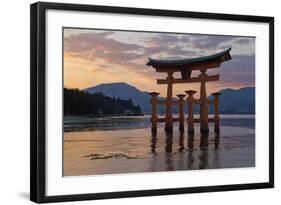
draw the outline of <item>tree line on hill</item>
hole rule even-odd
[[[76,89],[72,89],[64,88],[64,115],[91,115],[95,116],[104,115],[141,115],[142,113],[140,106],[134,104],[131,99],[125,100],[117,98],[106,96],[102,93],[91,94],[87,92]]]

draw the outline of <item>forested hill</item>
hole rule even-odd
[[[133,86],[123,82],[120,82],[116,83],[109,83],[101,84],[91,87],[85,89],[83,90],[92,94],[101,92],[102,93],[107,96],[114,97],[114,96],[125,100],[131,99],[135,105],[139,105],[141,107],[142,111],[142,112],[149,113],[151,112],[151,106],[150,102],[151,96],[146,92],[144,92]]]
[[[141,107],[134,105],[131,99],[126,100],[117,98],[108,97],[101,93],[90,94],[90,93],[76,89],[72,89],[64,88],[64,114],[67,115],[108,115],[112,114],[121,115],[138,115],[142,114]]]

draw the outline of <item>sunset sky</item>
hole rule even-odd
[[[64,86],[70,88],[78,88],[82,89],[104,83],[125,82],[143,91],[155,91],[160,92],[162,96],[166,96],[166,85],[156,85],[156,79],[166,78],[165,73],[156,73],[153,67],[146,66],[149,57],[160,59],[177,59],[198,57],[213,54],[221,51],[232,46],[231,54],[233,59],[223,63],[220,68],[208,70],[208,74],[220,74],[220,80],[215,82],[207,82],[207,94],[226,88],[237,88],[249,86],[255,86],[255,38],[251,37],[242,37],[207,35],[183,34],[160,33],[138,32],[80,29],[64,29]],[[199,90],[199,83],[195,84],[178,84],[174,85],[174,95],[181,93],[189,89]],[[193,72],[192,76],[197,76],[199,73]],[[179,73],[174,77],[180,77]]]

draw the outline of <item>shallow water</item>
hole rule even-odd
[[[151,124],[150,121],[150,115],[145,115],[143,116],[123,116],[101,117],[92,118],[90,117],[84,117],[80,116],[80,117],[69,116],[64,118],[64,132],[83,131],[109,130],[119,130],[138,129],[149,128]],[[242,127],[255,128],[255,115],[221,115],[221,126],[235,126]],[[194,117],[199,119],[199,115],[194,115]],[[213,118],[213,115],[210,115],[209,118]],[[174,118],[179,116],[174,114]],[[158,125],[163,127],[163,123]],[[162,115],[158,117],[163,117]]]
[[[188,170],[207,169],[226,168],[255,167],[255,130],[246,124],[241,121],[244,126],[239,126],[239,123],[232,126],[221,125],[221,131],[219,135],[212,132],[213,126],[210,127],[211,132],[207,135],[201,135],[198,126],[195,126],[195,135],[188,135],[186,131],[182,133],[178,131],[176,122],[173,134],[168,134],[164,132],[163,127],[159,127],[156,136],[150,132],[150,128],[139,129],[121,130],[64,132],[64,175],[67,176],[126,173],[141,172],[152,172],[165,171]]]

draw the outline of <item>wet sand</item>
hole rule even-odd
[[[103,174],[115,174],[124,173],[147,172],[170,171],[183,170],[211,169],[226,168],[255,167],[255,130],[250,128],[222,126],[220,136],[212,132],[213,127],[210,127],[211,131],[208,135],[201,135],[197,127],[195,127],[195,133],[192,137],[185,132],[180,134],[175,123],[174,134],[167,134],[163,131],[163,127],[158,128],[157,135],[152,135],[149,128],[142,129],[120,130],[94,131],[64,132],[64,176],[92,175]]]

